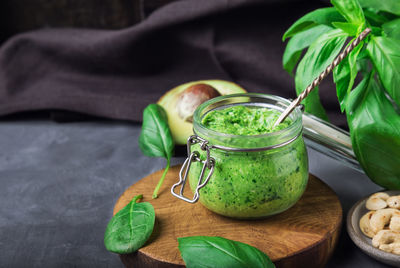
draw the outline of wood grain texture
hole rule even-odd
[[[270,257],[277,267],[323,267],[333,252],[339,235],[342,219],[342,209],[336,194],[324,183],[314,176],[310,175],[308,186],[302,198],[291,208],[285,212],[262,220],[236,220],[218,215],[208,210],[199,203],[190,204],[173,197],[170,193],[170,188],[173,183],[178,181],[178,173],[181,166],[173,166],[168,173],[158,199],[151,199],[152,192],[162,173],[162,170],[149,175],[130,187],[121,195],[114,208],[114,214],[130,202],[135,195],[143,194],[143,202],[149,202],[155,207],[156,221],[153,233],[146,245],[136,253],[120,256],[126,267],[185,267],[179,252],[177,238],[181,237],[201,235],[208,236],[220,236],[249,244],[263,251]]]

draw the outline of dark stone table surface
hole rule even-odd
[[[49,121],[35,120],[31,121],[18,121],[0,122],[0,267],[123,267],[117,255],[107,252],[103,244],[103,235],[108,221],[111,217],[113,206],[120,194],[129,186],[141,178],[164,167],[165,160],[146,157],[142,155],[137,142],[140,130],[140,125],[117,122],[87,122],[60,124]],[[380,188],[372,183],[365,175],[344,166],[340,163],[309,149],[310,171],[328,184],[338,194],[345,214],[356,201]],[[351,241],[343,224],[339,244],[327,267],[386,267],[363,253]],[[173,158],[173,164],[181,163],[184,158]]]

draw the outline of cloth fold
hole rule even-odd
[[[54,109],[71,111],[114,119],[140,121],[144,107],[148,104],[156,101],[168,90],[180,84],[190,81],[204,79],[222,79],[234,81],[252,92],[261,92],[279,95],[285,97],[295,97],[293,79],[283,69],[281,63],[284,47],[281,37],[285,30],[299,17],[321,5],[319,1],[285,1],[237,0],[188,0],[173,2],[155,11],[141,23],[121,30],[57,29],[43,29],[16,35],[3,44],[0,50],[0,116],[25,111]],[[327,82],[327,89],[320,89],[323,93],[322,100],[331,114],[338,115],[338,107],[334,88]],[[333,116],[333,123],[343,123],[343,118]]]

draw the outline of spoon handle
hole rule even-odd
[[[321,82],[333,69],[335,67],[364,39],[365,39],[367,35],[371,32],[371,28],[366,28],[350,45],[346,47],[322,73],[316,78],[314,80],[310,85],[308,85],[306,89],[293,101],[290,104],[283,112],[279,117],[275,123],[274,127],[278,125],[285,120],[288,115],[294,110],[294,108],[302,102],[314,88],[318,86]]]

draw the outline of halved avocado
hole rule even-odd
[[[179,109],[178,104],[182,105],[180,102],[183,100],[182,95],[186,89],[192,90],[195,85],[203,83],[203,88],[208,88],[207,91],[209,92],[213,90],[208,87],[204,87],[204,85],[208,85],[215,89],[220,95],[224,95],[240,93],[246,93],[246,90],[236,84],[232,82],[221,80],[201,80],[186,83],[178,86],[170,90],[164,95],[161,97],[157,103],[163,107],[167,113],[169,126],[172,133],[173,138],[176,144],[181,145],[186,144],[188,137],[193,134],[193,126],[190,120],[187,115],[182,115]],[[210,98],[217,96],[213,92],[205,94]],[[206,99],[202,98],[203,103]],[[196,107],[200,104],[198,103]]]

